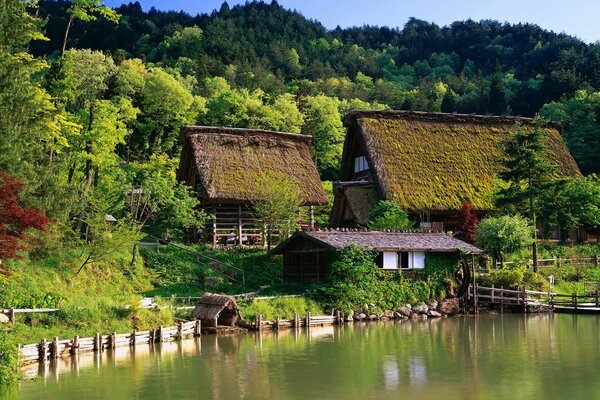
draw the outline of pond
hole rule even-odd
[[[205,335],[199,338],[176,342],[120,349],[98,355],[88,354],[28,367],[24,372],[29,378],[22,381],[19,388],[2,398],[19,399],[185,399],[200,398],[223,399],[396,399],[400,398],[425,400],[430,399],[591,399],[600,397],[600,317],[563,315],[506,315],[465,317],[431,320],[352,324],[340,327],[317,327],[308,331],[283,330],[278,333],[251,333],[232,336]]]

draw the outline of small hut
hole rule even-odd
[[[200,320],[204,327],[210,327],[225,326],[234,327],[242,319],[234,297],[225,295],[206,293],[201,298],[192,312],[191,318]]]

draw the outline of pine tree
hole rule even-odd
[[[504,144],[505,159],[500,162],[505,169],[498,174],[499,178],[508,183],[508,186],[500,190],[497,195],[496,206],[513,206],[518,209],[524,207],[528,208],[529,217],[533,223],[533,247],[532,254],[534,271],[537,271],[537,246],[535,240],[537,236],[536,220],[537,206],[553,185],[552,175],[556,167],[550,163],[546,148],[542,120],[536,117],[532,128],[518,124],[512,135]]]
[[[500,67],[500,63],[498,59],[496,59],[495,69],[490,86],[489,104],[488,109],[490,113],[497,115],[501,115],[506,114],[507,108],[506,97],[502,79]]]

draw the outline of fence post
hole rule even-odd
[[[256,329],[260,331],[262,327],[261,328],[262,322],[262,316],[260,313],[256,318]]]
[[[51,353],[53,358],[58,358],[59,356],[59,350],[58,337],[54,337],[52,344],[52,346]]]
[[[41,339],[40,344],[39,342],[38,353],[39,359],[40,361],[44,360],[45,361],[48,357],[48,348],[46,339]]]
[[[278,315],[275,320],[275,329],[279,330],[279,324],[280,320]]]
[[[16,309],[12,308],[8,310],[8,317],[10,322],[13,323],[15,322],[15,310]]]
[[[572,300],[574,307],[574,308],[576,311],[578,307],[577,303],[578,299],[577,300],[577,295],[578,294],[574,293],[572,295]]]
[[[504,288],[502,284],[500,291],[501,289],[500,295],[501,309],[501,313],[503,313],[504,307]]]
[[[135,329],[134,328],[130,336],[130,345],[132,346],[136,346],[136,336],[137,330]]]
[[[599,307],[599,297],[598,288],[595,292],[595,306],[598,307]]]
[[[116,333],[114,332],[112,332],[110,336],[110,338],[111,348],[114,349],[116,348]]]
[[[298,329],[300,324],[299,319],[300,321],[299,316],[299,314],[298,313],[294,313],[294,328],[297,329]]]
[[[177,335],[179,340],[182,340],[183,336],[183,324],[180,320],[177,325]]]
[[[305,319],[306,317],[306,327],[309,328],[310,326],[311,317],[311,313],[309,312],[307,312]]]
[[[339,326],[340,322],[340,311],[338,310],[336,310],[336,324],[338,324]]]
[[[94,336],[93,345],[93,351],[96,352],[101,350],[101,342],[100,335],[97,331]]]
[[[194,332],[194,336],[198,336],[201,335],[201,321],[198,319],[195,320]]]
[[[164,342],[163,330],[163,326],[161,324],[158,328],[157,332],[158,336],[158,340],[160,343]]]
[[[491,302],[494,303],[495,287],[495,286],[493,283],[491,286]]]
[[[71,354],[77,354],[79,349],[79,336],[75,336],[72,342],[71,350]]]

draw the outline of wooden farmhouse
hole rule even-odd
[[[183,126],[182,131],[183,146],[178,173],[178,181],[184,181],[197,192],[202,208],[213,218],[206,226],[194,231],[189,240],[200,243],[210,243],[214,245],[262,245],[264,241],[261,232],[262,222],[256,219],[252,209],[253,202],[261,200],[257,188],[257,182],[267,174],[271,177],[290,180],[299,188],[306,211],[294,222],[299,227],[303,226],[310,227],[314,225],[312,210],[313,206],[328,204],[328,198],[323,188],[317,171],[310,155],[311,137],[306,135],[251,129],[193,126]]]
[[[476,213],[482,214],[493,209],[492,198],[497,182],[497,173],[501,167],[499,161],[504,157],[503,142],[511,135],[517,122],[526,128],[532,126],[533,120],[529,118],[471,115],[387,110],[383,111],[352,111],[344,119],[347,135],[345,140],[339,182],[334,182],[334,202],[331,221],[333,227],[354,227],[367,225],[369,212],[381,200],[390,200],[399,204],[420,221],[421,227],[444,231],[460,209],[464,200],[470,201]],[[547,144],[552,161],[560,167],[558,173],[562,176],[581,176],[577,165],[561,137],[562,127],[555,123],[548,123],[543,128],[547,136]],[[553,235],[557,240],[560,234],[557,230]]]
[[[191,319],[197,319],[201,321],[203,327],[207,327],[228,326],[233,327],[237,325],[242,319],[236,302],[234,297],[220,294],[205,293],[198,302],[191,315]]]
[[[298,231],[271,251],[272,254],[283,254],[284,283],[305,283],[320,282],[327,279],[335,254],[353,244],[364,250],[377,253],[376,264],[382,269],[392,271],[410,271],[425,268],[427,255],[433,253],[444,253],[458,261],[459,253],[481,254],[482,250],[470,244],[452,237],[444,233],[431,231],[380,231],[361,229],[343,229],[338,229]]]

